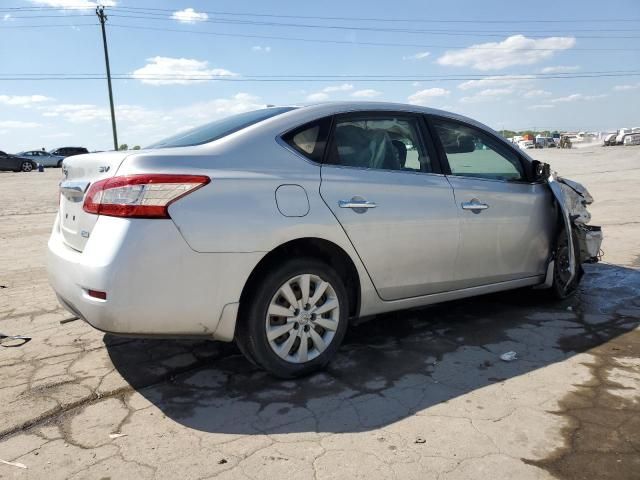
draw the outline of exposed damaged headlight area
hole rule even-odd
[[[558,176],[556,172],[551,171],[546,163],[543,168],[547,182],[555,197],[563,216],[564,224],[569,240],[568,245],[570,251],[569,258],[571,278],[575,276],[577,268],[576,259],[580,263],[594,263],[599,260],[603,235],[601,227],[587,224],[591,220],[591,216],[586,207],[593,203],[594,199],[583,185],[577,182]],[[579,252],[574,252],[574,244],[579,248]]]

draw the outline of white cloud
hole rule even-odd
[[[422,60],[430,56],[430,52],[426,51],[422,52],[419,52],[412,55],[404,56],[401,58],[404,60]]]
[[[228,115],[259,109],[266,107],[265,102],[261,101],[260,97],[244,92],[240,92],[228,98],[222,98],[201,102],[169,112],[173,122],[179,125],[183,125],[187,122],[197,124]]]
[[[33,128],[40,127],[41,124],[34,122],[15,121],[9,120],[4,121],[0,121],[0,128],[14,129],[29,128]]]
[[[576,43],[574,37],[551,37],[539,39],[528,38],[522,35],[514,35],[500,42],[493,42],[473,45],[465,49],[457,51],[448,51],[436,60],[439,64],[447,66],[468,66],[480,70],[496,70],[516,65],[529,65],[543,60],[552,57],[555,52],[572,48]]]
[[[615,91],[628,91],[633,90],[640,89],[640,82],[634,84],[618,85],[614,86],[613,89]]]
[[[364,90],[360,90],[354,91],[351,95],[352,97],[361,98],[372,98],[381,95],[381,92],[374,89],[362,89]]]
[[[497,76],[490,76],[475,80],[469,80],[458,85],[458,88],[465,90],[480,88],[514,88],[521,87],[528,88],[535,78],[534,76],[528,75],[501,75]]]
[[[132,76],[144,83],[154,85],[187,84],[193,82],[200,82],[212,79],[221,76],[234,76],[236,74],[225,69],[217,68],[212,69],[208,67],[208,62],[192,59],[155,56],[157,57],[148,58],[146,65],[134,71]]]
[[[313,102],[319,102],[323,101],[328,100],[329,96],[327,93],[323,92],[318,92],[310,94],[306,98],[307,100]]]
[[[599,99],[604,98],[608,96],[607,94],[589,95],[585,95],[578,93],[573,94],[563,97],[559,97],[551,100],[551,102],[556,103],[563,103],[579,101],[583,100],[587,101]]]
[[[7,95],[0,95],[0,104],[29,107],[34,104],[39,103],[46,102],[52,100],[52,98],[41,95],[14,96]]]
[[[187,8],[183,10],[176,11],[172,14],[171,18],[181,23],[193,24],[194,23],[206,21],[209,18],[207,13],[202,12],[198,12],[191,8]]]
[[[539,89],[533,89],[535,90],[530,90],[524,93],[524,97],[527,98],[542,97],[551,95],[551,92],[545,90]]]
[[[341,91],[348,91],[353,90],[354,86],[351,84],[340,84],[342,85],[331,86],[325,87],[322,91],[326,93],[336,92]]]
[[[346,84],[334,85],[325,87],[321,91],[312,93],[306,96],[306,100],[313,102],[319,102],[328,100],[330,97],[329,93],[341,92],[345,92],[353,90],[354,86],[352,84],[344,83]]]
[[[65,138],[74,136],[71,133],[67,132],[61,132],[59,133],[48,134],[46,135],[42,135],[43,138],[49,138],[53,139],[58,138]]]
[[[537,105],[532,105],[527,107],[527,109],[532,110],[548,109],[555,108],[555,105],[549,104],[539,104]]]
[[[269,46],[264,46],[258,45],[252,47],[252,51],[257,52],[270,53],[271,51],[271,47]]]
[[[546,67],[541,70],[541,73],[545,74],[562,73],[571,73],[580,70],[580,66],[552,66],[550,67]]]
[[[67,9],[71,10],[78,9],[86,10],[87,9],[93,9],[100,5],[107,7],[111,7],[116,6],[117,2],[113,0],[100,0],[96,1],[86,0],[31,0],[31,3],[60,9],[62,10]]]
[[[8,13],[3,16],[3,21],[12,21],[15,19],[13,19],[11,14]]]
[[[472,96],[467,96],[460,98],[460,103],[473,103],[492,100],[513,93],[513,88],[489,88],[481,91]]]
[[[447,96],[450,94],[450,91],[439,87],[430,88],[418,91],[408,97],[408,100],[410,104],[424,105],[428,104],[432,98]]]

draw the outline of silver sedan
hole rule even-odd
[[[23,158],[32,160],[35,162],[40,164],[44,167],[61,167],[64,157],[52,154],[43,150],[33,150],[31,151],[27,151],[21,152],[15,155]]]
[[[362,317],[520,287],[541,287],[561,299],[576,292],[584,261],[596,261],[601,234],[598,227],[586,226],[588,214],[583,206],[591,200],[583,186],[559,178],[483,124],[452,113],[407,105],[380,103],[331,103],[302,107],[275,107],[235,115],[174,136],[137,152],[111,152],[77,156],[65,159],[60,208],[48,245],[49,279],[63,305],[98,329],[122,335],[207,337],[223,341],[235,340],[248,359],[276,375],[287,378],[306,374],[325,366],[338,350],[350,321]]]

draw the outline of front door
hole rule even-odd
[[[460,248],[456,266],[458,289],[541,275],[545,272],[555,225],[555,216],[551,193],[546,185],[530,182],[527,166],[517,153],[496,139],[474,127],[447,119],[435,118],[431,122],[438,137],[450,170],[448,178],[453,187],[460,224]]]
[[[435,152],[425,139],[424,119],[417,115],[385,112],[336,116],[325,161],[321,169],[321,195],[342,226],[364,264],[381,298],[385,300],[401,299],[449,290],[452,286],[459,234],[458,218],[452,189],[445,176],[437,173],[439,167],[435,162]]]

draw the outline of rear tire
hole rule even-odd
[[[558,237],[554,254],[553,284],[547,291],[549,298],[556,300],[564,300],[574,295],[577,291],[583,274],[583,270],[580,262],[579,245],[575,236],[573,235],[574,253],[576,269],[574,277],[571,282],[567,283],[569,276],[568,237],[565,229],[563,228]]]
[[[57,168],[61,168],[63,163],[62,159],[61,161],[60,159],[57,163]]]
[[[306,375],[323,368],[336,354],[342,342],[347,329],[349,307],[347,291],[342,280],[332,267],[311,257],[285,262],[265,275],[254,285],[254,292],[241,307],[236,337],[237,346],[251,362],[280,378],[292,378]]]
[[[30,162],[26,161],[21,164],[21,171],[24,172],[31,172],[33,169],[33,164]]]

